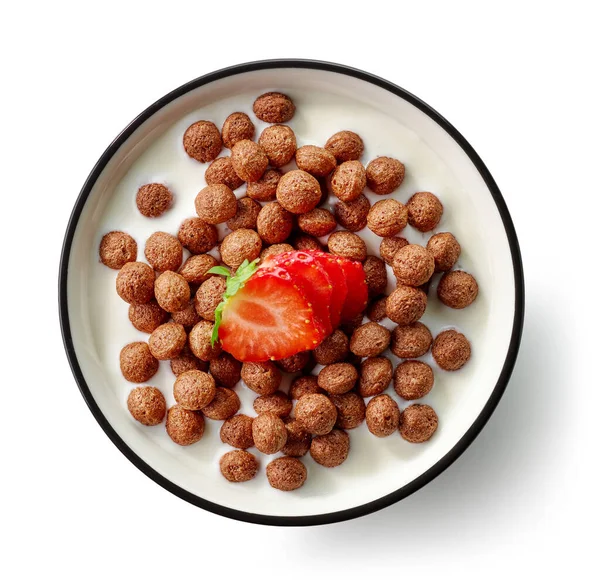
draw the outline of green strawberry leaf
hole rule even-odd
[[[214,274],[226,277],[226,289],[223,299],[218,305],[215,310],[215,323],[212,331],[211,340],[211,347],[218,341],[218,332],[222,319],[222,312],[226,305],[227,301],[239,291],[250,277],[257,271],[259,259],[250,262],[246,259],[238,268],[235,275],[231,275],[230,271],[222,266],[215,266],[206,272],[210,274]]]
[[[229,269],[228,269],[223,266],[216,266],[207,271],[207,273],[223,276],[228,277],[230,276],[230,272]]]

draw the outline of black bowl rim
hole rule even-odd
[[[353,519],[382,509],[408,496],[424,486],[440,474],[459,458],[484,427],[503,395],[516,361],[523,329],[525,300],[523,267],[517,235],[506,204],[496,183],[480,157],[462,135],[440,114],[420,99],[400,87],[372,74],[344,65],[323,61],[300,59],[273,59],[245,63],[221,69],[195,79],[181,86],[159,99],[140,114],[119,134],[102,155],[86,180],[78,197],[69,220],[62,248],[59,271],[59,311],[62,336],[71,369],[84,399],[96,420],[117,448],[139,469],[162,487],[186,501],[211,512],[240,521],[277,526],[304,526],[326,524]],[[274,68],[295,68],[326,71],[351,76],[385,89],[409,102],[427,115],[439,125],[461,146],[484,180],[496,204],[505,228],[513,263],[515,286],[515,308],[511,338],[503,367],[495,387],[481,412],[472,425],[450,451],[428,470],[406,485],[389,494],[365,504],[340,511],[308,516],[281,516],[250,513],[219,505],[195,495],[168,480],[139,457],[124,441],[110,424],[94,399],[83,375],[75,353],[68,312],[67,295],[68,266],[73,238],[82,210],[95,183],[110,159],[139,126],[164,106],[192,90],[217,80],[243,73]]]

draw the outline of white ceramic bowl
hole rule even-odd
[[[90,174],[76,202],[66,233],[60,269],[60,314],[66,351],[78,385],[97,421],[119,449],[144,473],[171,492],[200,507],[240,520],[279,525],[307,525],[344,520],[372,512],[409,495],[442,472],[465,450],[487,421],[505,389],[517,355],[523,321],[524,295],[522,267],[516,234],[503,198],[483,162],[457,130],[422,101],[391,83],[361,71],[334,64],[300,60],[275,60],[238,65],[203,76],[169,93],[137,117],[108,148]],[[477,302],[463,311],[453,311],[437,302],[434,283],[424,321],[434,334],[452,325],[465,332],[473,347],[473,358],[461,371],[450,373],[437,369],[430,356],[424,358],[435,368],[436,385],[422,402],[432,404],[441,422],[432,440],[419,446],[403,441],[397,433],[384,439],[375,438],[363,427],[351,431],[351,453],[346,463],[334,469],[324,469],[305,456],[309,479],[303,488],[289,494],[270,489],[263,472],[249,483],[228,484],[218,472],[218,458],[228,449],[218,439],[219,422],[207,421],[206,437],[194,446],[182,448],[169,441],[163,426],[145,428],[131,418],[124,403],[131,387],[120,375],[117,356],[123,344],[146,338],[128,323],[126,305],[114,293],[115,272],[101,265],[97,258],[99,239],[106,231],[122,229],[138,240],[138,259],[143,259],[143,242],[154,230],[176,231],[182,218],[194,215],[193,199],[204,183],[204,166],[192,160],[184,153],[180,139],[187,125],[199,119],[213,119],[219,126],[231,111],[251,111],[253,97],[273,89],[292,95],[298,110],[291,123],[300,144],[322,144],[339,129],[353,129],[363,136],[366,147],[363,162],[382,154],[397,157],[406,164],[407,178],[393,196],[404,202],[417,190],[437,192],[445,206],[444,219],[435,231],[452,231],[464,247],[458,266],[475,274],[481,288]],[[176,205],[160,219],[146,219],[135,210],[135,192],[142,183],[164,181],[175,191]],[[173,376],[166,361],[149,383],[160,387],[171,405]],[[425,243],[429,237],[409,228],[403,234],[413,243]],[[244,413],[252,413],[252,393],[241,386]],[[370,253],[377,253],[379,239],[364,229]]]

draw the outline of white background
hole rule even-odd
[[[599,468],[598,416],[600,385],[597,378],[598,326],[600,95],[597,84],[600,44],[591,2],[546,3],[518,2],[346,2],[245,2],[237,9],[234,2],[105,2],[4,2],[0,13],[2,69],[0,144],[1,158],[2,359],[3,363],[0,483],[0,581],[5,582],[168,582],[206,580],[260,582],[395,581],[412,582],[546,581],[596,574]],[[478,439],[448,471],[410,498],[371,516],[333,526],[287,529],[242,524],[210,514],[181,501],[146,478],[111,444],[83,403],[67,364],[58,327],[57,276],[60,247],[69,214],[89,170],[115,135],[146,106],[180,84],[214,69],[244,61],[278,57],[301,57],[337,61],[378,74],[418,95],[450,120],[480,153],[502,190],[519,234],[525,267],[527,312],[520,356],[504,398]]]

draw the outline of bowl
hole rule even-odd
[[[59,297],[60,320],[66,352],[78,386],[94,417],[119,450],[147,476],[182,499],[205,509],[237,520],[276,525],[311,525],[347,520],[381,509],[415,492],[453,463],[481,431],[502,396],[516,360],[523,323],[524,307],[523,273],[517,237],[506,205],[485,164],[460,133],[437,112],[401,87],[362,71],[336,64],[303,60],[272,60],[237,65],[202,76],[165,95],[133,120],[105,151],[89,175],[76,202],[66,232],[60,266]],[[441,422],[431,441],[421,444],[406,443],[397,433],[382,440],[369,434],[364,425],[351,431],[351,450],[348,460],[336,469],[324,469],[305,455],[309,478],[302,488],[286,494],[269,487],[263,471],[249,483],[230,484],[219,474],[218,459],[228,448],[219,441],[219,422],[207,421],[206,437],[193,446],[181,447],[170,441],[163,426],[146,427],[136,423],[126,409],[126,397],[133,386],[120,375],[118,355],[123,344],[148,337],[133,328],[127,318],[127,306],[114,292],[115,273],[98,262],[100,236],[111,230],[125,230],[138,242],[138,259],[143,260],[143,241],[156,230],[175,233],[183,217],[194,216],[194,197],[204,184],[205,166],[185,155],[181,138],[187,126],[200,119],[211,119],[218,125],[233,111],[251,112],[254,97],[274,89],[292,96],[298,108],[291,124],[301,144],[321,144],[340,129],[353,129],[365,139],[364,162],[384,154],[400,158],[408,168],[404,183],[392,196],[404,203],[418,189],[438,193],[446,210],[437,231],[452,231],[464,249],[457,266],[476,275],[481,291],[475,303],[463,310],[453,310],[435,301],[436,279],[429,293],[430,305],[423,319],[434,335],[452,325],[467,334],[474,352],[468,365],[453,373],[438,370],[430,355],[423,359],[433,365],[437,380],[431,393],[420,402],[432,404]],[[135,192],[147,182],[165,182],[175,193],[175,206],[158,219],[144,218],[135,207]],[[173,376],[167,362],[161,362],[159,373],[147,383],[160,387],[171,405]],[[429,236],[408,228],[404,234],[411,242],[425,244]],[[243,387],[243,412],[252,413],[252,392]],[[378,238],[363,230],[370,253],[377,253]],[[378,196],[366,193],[373,202]]]

